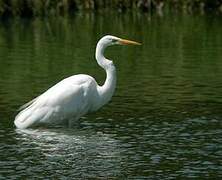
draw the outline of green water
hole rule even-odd
[[[221,17],[211,16],[169,14],[164,16],[141,14],[128,14],[98,13],[96,14],[77,14],[73,17],[58,17],[47,19],[17,19],[1,20],[0,25],[0,179],[23,179],[28,178],[47,179],[88,179],[92,178],[111,179],[156,179],[195,178],[218,179],[222,177],[222,52],[222,24]],[[110,103],[98,111],[82,118],[79,126],[73,129],[63,128],[18,130],[14,127],[13,123],[18,107],[37,96],[60,80],[71,75],[81,73],[89,74],[95,78],[99,84],[104,83],[105,73],[97,64],[94,58],[95,45],[100,37],[109,34],[142,42],[142,47],[123,47],[117,46],[108,48],[105,55],[114,61],[117,68],[117,89]]]

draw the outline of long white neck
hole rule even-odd
[[[100,100],[99,105],[100,107],[108,102],[111,98],[115,90],[116,84],[116,70],[114,65],[112,61],[109,60],[104,57],[104,51],[107,46],[101,42],[100,41],[97,45],[96,50],[96,59],[98,63],[106,72],[106,78],[105,82],[102,86],[98,86],[98,92]]]

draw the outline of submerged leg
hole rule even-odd
[[[68,120],[68,127],[70,128],[74,127],[78,127],[80,123],[80,117],[75,117]]]

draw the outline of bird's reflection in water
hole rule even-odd
[[[16,129],[16,138],[18,142],[23,148],[23,157],[29,159],[29,161],[35,160],[36,158],[40,158],[43,166],[45,166],[45,169],[57,169],[66,167],[67,174],[74,175],[79,173],[84,174],[87,170],[89,177],[93,177],[96,172],[102,174],[97,174],[97,176],[106,176],[110,175],[108,169],[112,168],[117,170],[114,172],[117,173],[120,171],[121,155],[118,141],[112,138],[105,134],[87,130],[80,130],[76,129],[72,130],[68,129],[48,129],[26,129],[24,130]],[[30,153],[36,157],[28,157]]]

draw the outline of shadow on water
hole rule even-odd
[[[150,116],[138,118],[130,118],[124,119],[118,116],[113,119],[106,119],[102,117],[98,117],[94,119],[88,118],[83,118],[81,124],[81,128],[72,129],[58,128],[45,128],[21,130],[8,128],[0,131],[0,138],[11,139],[6,142],[1,141],[0,155],[2,167],[0,171],[3,177],[14,178],[28,178],[26,177],[39,178],[43,177],[55,178],[59,177],[70,178],[76,177],[81,178],[116,177],[121,178],[127,177],[132,178],[161,178],[168,177],[168,179],[178,177],[184,178],[187,177],[193,178],[202,177],[217,177],[221,172],[220,158],[221,154],[221,138],[220,119],[209,119],[204,117],[198,118],[189,118],[181,120],[173,120],[164,118],[158,119]]]
[[[4,176],[4,169],[7,169],[6,172],[10,171],[14,172],[8,177],[15,178],[29,177],[36,178],[43,178],[46,176],[49,178],[63,177],[67,178],[76,177],[85,177],[83,178],[92,177],[108,177],[117,174],[121,174],[120,171],[121,159],[118,141],[105,134],[91,131],[84,131],[76,129],[72,130],[64,129],[58,128],[60,129],[36,129],[20,130],[16,129],[14,133],[14,138],[16,142],[14,145],[14,152],[6,158],[9,161],[2,161],[3,168],[1,172]]]

